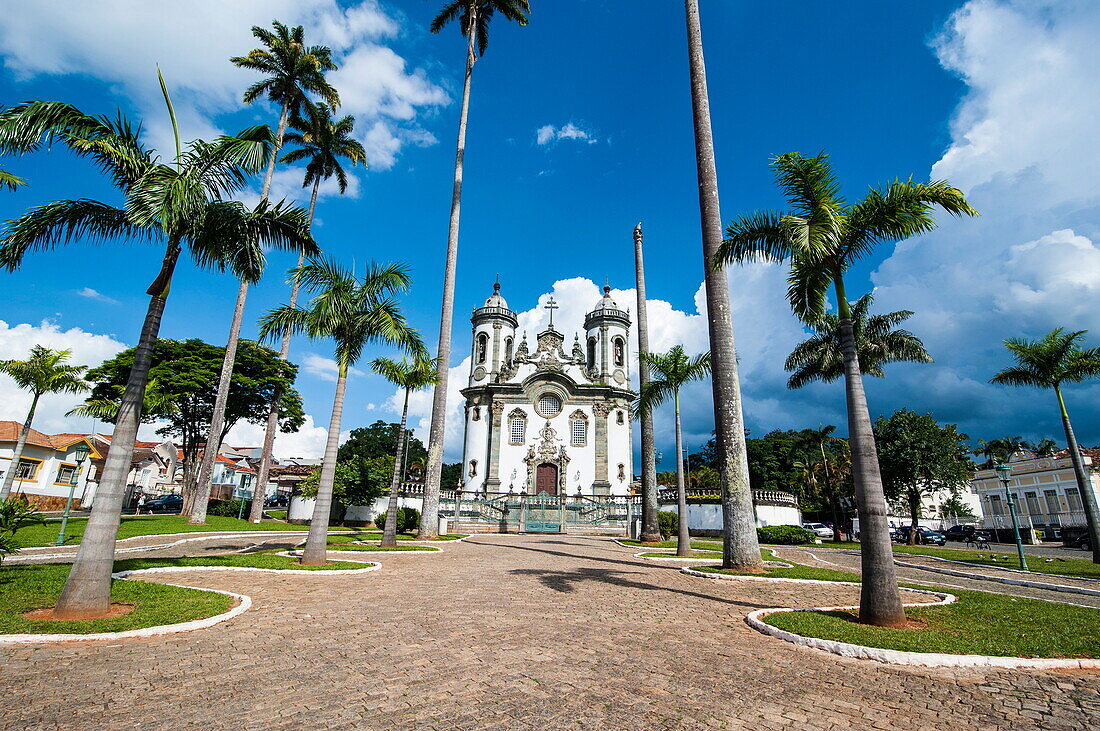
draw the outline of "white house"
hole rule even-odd
[[[74,505],[87,501],[94,489],[95,461],[103,457],[96,444],[88,439],[89,435],[73,434],[50,435],[31,429],[18,464],[12,490],[12,495],[21,494],[31,503],[41,509],[54,510],[63,508],[71,489],[74,496]],[[15,448],[22,426],[18,421],[0,421],[0,479],[13,469],[12,462]],[[90,449],[89,458],[78,468],[74,455],[79,444],[84,444]]]

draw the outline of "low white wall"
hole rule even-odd
[[[388,496],[383,496],[375,499],[370,505],[354,506],[349,507],[344,517],[344,522],[354,522],[367,523],[372,522],[375,516],[386,511],[388,504]],[[287,520],[292,522],[297,521],[308,521],[312,519],[315,503],[315,499],[307,499],[300,496],[293,496],[288,507]],[[420,511],[422,507],[422,497],[407,497],[401,496],[399,500],[399,507],[410,507]]]
[[[702,504],[688,502],[688,515],[689,531],[714,531],[721,532],[723,528],[722,505],[709,503]],[[801,525],[801,515],[799,510],[793,507],[771,506],[764,505],[755,507],[757,527],[780,525]],[[678,507],[676,503],[661,503],[658,509],[678,513]]]

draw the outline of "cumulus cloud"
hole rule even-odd
[[[336,383],[338,375],[338,364],[334,359],[325,357],[314,353],[307,353],[302,357],[301,364],[302,371],[323,380]],[[349,376],[365,375],[362,370],[353,367],[348,370]]]
[[[560,140],[570,140],[594,144],[598,142],[593,133],[578,126],[571,121],[559,127],[551,124],[544,125],[536,130],[536,145],[544,146]]]
[[[116,305],[120,303],[116,300],[103,294],[88,286],[76,291],[76,295],[83,297],[108,304]]]
[[[185,3],[149,3],[136,0],[105,0],[95,3],[62,0],[52,3],[28,4],[19,12],[0,15],[0,50],[6,67],[23,80],[42,75],[86,74],[111,85],[134,102],[144,120],[151,144],[163,151],[171,149],[169,126],[154,69],[159,63],[172,92],[184,138],[210,137],[222,131],[217,116],[240,109],[242,91],[257,78],[254,73],[236,68],[227,59],[243,54],[258,44],[249,31],[253,25],[269,26],[273,16],[290,25],[303,24],[309,31],[309,42],[330,45],[341,68],[329,77],[343,97],[341,112],[356,115],[359,134],[368,151],[368,163],[378,171],[391,167],[404,143],[423,144],[428,138],[415,122],[419,112],[449,103],[449,96],[420,69],[413,69],[384,42],[400,33],[400,24],[374,0],[364,0],[345,8],[335,0],[247,0],[229,3],[207,0]]]
[[[312,415],[307,414],[303,425],[297,432],[288,434],[277,432],[272,450],[275,457],[280,459],[299,458],[319,458],[323,457],[327,440],[328,430],[325,426],[317,426]],[[227,435],[226,443],[239,447],[250,446],[259,446],[263,444],[265,425],[245,422],[238,422]],[[350,435],[350,430],[342,430],[340,438],[341,443],[347,440]]]
[[[910,327],[923,337],[938,364],[916,372],[898,368],[898,376],[876,388],[885,399],[935,409],[939,417],[957,422],[973,436],[986,438],[1011,433],[1031,438],[1062,438],[1060,424],[1047,392],[991,386],[987,379],[1011,361],[1001,342],[1005,337],[1037,337],[1054,328],[1089,329],[1092,346],[1100,333],[1100,199],[1095,184],[1095,170],[1100,168],[1100,151],[1095,144],[1095,121],[1100,113],[1100,99],[1095,92],[1095,70],[1100,64],[1100,47],[1093,41],[1100,30],[1100,6],[1094,3],[972,0],[953,15],[932,45],[943,67],[965,80],[968,89],[951,119],[951,143],[930,174],[962,186],[982,215],[979,219],[944,219],[938,232],[901,244],[873,275],[879,308],[915,310]],[[1100,388],[1072,387],[1069,397],[1084,443],[1100,441]]]

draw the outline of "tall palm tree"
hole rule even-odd
[[[1100,375],[1100,348],[1081,348],[1080,343],[1087,331],[1064,332],[1064,328],[1057,328],[1039,340],[1012,338],[1004,341],[1005,346],[1015,358],[1017,365],[1002,370],[990,380],[994,383],[1017,386],[1029,386],[1053,389],[1057,399],[1078,489],[1084,503],[1094,563],[1100,563],[1100,513],[1089,473],[1085,468],[1064,398],[1062,388],[1064,383],[1079,383]]]
[[[644,543],[656,543],[662,540],[658,519],[658,490],[656,474],[656,454],[653,419],[651,413],[640,414],[641,457],[642,461],[642,522],[640,540]],[[638,222],[633,233],[635,255],[638,341],[638,351],[640,355],[650,352],[649,347],[648,314],[644,269],[643,242],[642,224]],[[649,368],[646,362],[640,359],[638,372],[640,390],[644,389],[650,378]]]
[[[0,373],[11,377],[19,388],[32,394],[31,404],[16,443],[9,467],[0,486],[0,501],[6,500],[10,495],[21,456],[26,443],[40,398],[47,393],[75,393],[87,390],[91,387],[81,376],[89,367],[67,364],[72,350],[66,349],[55,351],[40,345],[34,345],[27,360],[0,360]]]
[[[1038,442],[1030,444],[1030,449],[1035,453],[1036,457],[1050,457],[1057,453],[1059,449],[1057,442],[1049,438],[1044,438]]]
[[[794,314],[805,323],[819,322],[824,314],[829,287],[835,288],[845,379],[849,436],[860,521],[862,572],[860,622],[881,626],[900,626],[905,620],[893,562],[886,507],[872,427],[863,386],[851,308],[845,292],[844,274],[853,263],[874,251],[878,245],[893,242],[930,231],[937,225],[932,210],[938,206],[955,216],[977,215],[960,190],[941,180],[926,184],[896,180],[883,189],[871,189],[863,199],[850,205],[841,196],[840,185],[824,153],[808,158],[798,153],[787,153],[773,159],[776,180],[792,211],[788,213],[769,211],[753,213],[730,223],[714,264],[754,260],[791,261],[788,298]]]
[[[415,355],[411,362],[405,358],[398,360],[381,357],[372,361],[372,369],[377,373],[404,390],[404,399],[393,476],[391,482],[386,518],[381,543],[381,547],[396,547],[398,499],[404,466],[403,462],[406,437],[406,427],[410,393],[418,391],[434,384],[437,377],[436,363],[425,354],[421,353]]]
[[[846,440],[833,435],[837,427],[833,425],[827,425],[816,429],[808,428],[801,431],[798,440],[803,447],[811,449],[820,455],[820,462],[816,464],[822,473],[822,478],[813,483],[812,488],[822,488],[833,515],[833,525],[834,541],[839,543],[842,539],[839,517],[839,488],[850,470],[850,456],[848,452]],[[794,464],[797,471],[799,463]]]
[[[1018,435],[1016,436],[998,438],[987,441],[978,439],[978,447],[971,452],[977,456],[983,456],[987,459],[982,463],[982,467],[991,468],[997,463],[1001,462],[1008,463],[1013,456],[1024,450],[1035,451],[1032,444]]]
[[[857,355],[862,374],[882,378],[886,376],[881,367],[891,363],[904,361],[929,363],[934,361],[920,339],[909,331],[895,328],[914,314],[906,310],[874,315],[868,313],[874,297],[869,292],[851,305],[851,317]],[[799,388],[814,380],[833,382],[844,376],[844,362],[841,344],[840,316],[829,311],[808,326],[814,334],[798,345],[787,358],[784,367],[793,372],[788,381],[788,388]]]
[[[308,103],[308,92],[316,93],[335,105],[339,104],[339,95],[325,78],[325,72],[338,68],[331,59],[331,50],[325,46],[305,47],[304,30],[300,25],[292,29],[274,20],[275,33],[256,25],[251,32],[267,47],[255,49],[245,56],[229,59],[234,65],[266,73],[267,77],[251,85],[244,94],[244,101],[249,104],[264,97],[281,107],[273,150],[267,161],[260,197],[261,204],[267,201],[278,153],[283,144],[288,117],[299,113],[302,107]],[[205,449],[199,468],[193,503],[190,507],[190,524],[205,524],[210,485],[224,427],[224,418],[249,287],[258,281],[258,277],[242,277],[239,285]],[[267,481],[258,484],[254,494],[263,497]]]
[[[114,424],[119,416],[124,389],[119,388],[117,393],[105,398],[93,398],[67,412],[65,416],[89,418]],[[177,414],[179,409],[172,396],[161,391],[157,378],[149,378],[143,398],[142,417],[154,416],[166,418]]]
[[[407,268],[399,264],[384,265],[370,264],[362,278],[330,261],[314,260],[292,270],[292,277],[314,296],[306,308],[283,306],[265,314],[260,321],[260,340],[281,336],[286,331],[303,334],[313,339],[330,338],[334,340],[338,372],[336,389],[313,516],[301,563],[307,565],[320,565],[326,561],[326,545],[347,376],[350,368],[359,360],[365,347],[371,343],[393,345],[414,353],[424,350],[419,336],[407,323],[394,294],[406,291],[411,281]]]
[[[656,407],[671,398],[674,404],[675,428],[676,468],[678,511],[678,529],[677,556],[691,556],[690,538],[684,474],[683,449],[680,403],[680,390],[689,382],[705,378],[711,371],[711,353],[704,353],[689,359],[681,345],[675,345],[666,353],[640,353],[639,358],[650,370],[651,378],[640,389],[635,411],[638,416],[646,415],[651,417]]]
[[[438,512],[443,455],[454,299],[463,172],[472,72],[477,59],[485,53],[488,43],[490,22],[497,13],[521,26],[528,25],[529,0],[450,0],[432,21],[430,32],[437,33],[457,18],[462,35],[467,39],[466,65],[457,139],[455,166],[442,297],[439,340],[437,351],[437,379],[433,395],[426,474],[419,537],[424,540],[438,537],[438,526],[435,517]]]
[[[685,0],[689,64],[702,236],[705,291],[713,369],[712,383],[717,451],[717,466],[721,479],[721,493],[723,509],[723,567],[746,571],[763,571],[757,536],[755,515],[749,478],[738,368],[729,298],[728,275],[726,270],[710,266],[722,242],[722,234],[715,155],[699,14],[698,0]]]
[[[313,222],[320,183],[335,175],[341,195],[346,191],[347,175],[339,159],[347,158],[353,166],[361,162],[366,166],[366,154],[362,144],[352,137],[355,121],[353,116],[346,116],[338,120],[333,119],[333,108],[323,103],[315,104],[305,102],[305,116],[297,116],[291,121],[295,130],[286,135],[285,142],[298,146],[281,157],[283,163],[307,161],[303,187],[312,187],[309,209],[310,228]],[[271,454],[278,423],[278,398],[272,400],[268,414],[258,475],[251,506],[249,520],[254,523],[261,522],[271,461]],[[281,338],[279,356],[285,362],[289,356],[290,333],[286,331]],[[290,308],[296,307],[299,291],[297,280],[292,280],[289,304]],[[296,266],[301,267],[305,259],[300,255]]]
[[[101,242],[120,239],[164,244],[165,252],[161,268],[146,292],[151,296],[107,458],[88,525],[54,614],[57,618],[100,617],[109,610],[114,548],[153,352],[178,259],[185,246],[198,266],[246,275],[262,253],[241,244],[255,239],[272,248],[317,251],[305,227],[305,211],[263,203],[252,210],[224,198],[241,190],[271,152],[271,131],[259,126],[210,142],[199,140],[181,146],[174,110],[162,77],[161,84],[172,125],[176,150],[167,163],[140,145],[136,126],[122,118],[93,117],[61,102],[29,102],[0,113],[0,153],[26,153],[57,140],[97,164],[124,195],[123,207],[86,199],[57,201],[37,207],[9,223],[0,235],[0,266],[10,270],[18,268],[27,252],[47,250],[78,240]]]

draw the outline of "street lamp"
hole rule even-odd
[[[1025,571],[1029,570],[1026,562],[1016,515],[1013,495],[1009,487],[1009,483],[1012,473],[1011,466],[1006,463],[998,463],[994,469],[1005,488],[1006,492],[1006,500],[1011,518],[1019,560],[1020,568]]]
[[[81,466],[88,456],[91,450],[85,443],[80,443],[74,449],[73,459],[76,463],[76,467],[70,480],[70,487],[57,540],[55,545],[60,546],[64,544],[66,531],[75,489],[77,482]]]

